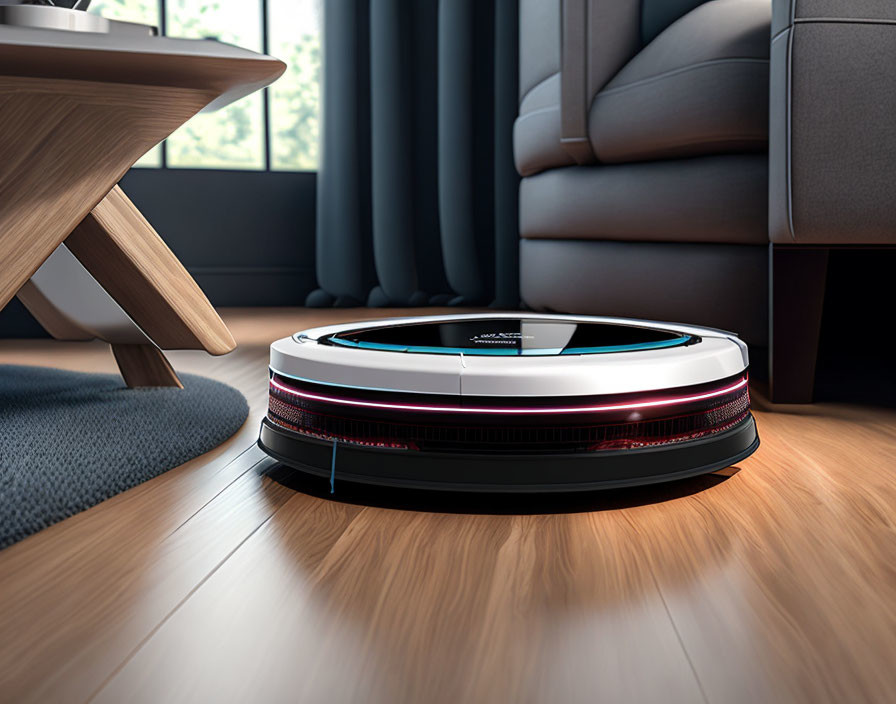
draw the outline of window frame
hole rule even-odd
[[[170,166],[168,162],[168,138],[159,143],[159,164],[137,164],[134,168],[143,169],[174,169],[181,170],[190,169],[216,171],[231,171],[251,173],[317,173],[319,168],[272,168],[273,158],[271,132],[272,111],[271,106],[272,98],[270,86],[262,88],[262,110],[263,168],[241,168],[233,166],[204,166],[200,165],[180,166]],[[270,38],[269,15],[269,0],[257,0],[261,18],[261,53],[269,55]],[[158,28],[159,36],[168,36],[167,17],[168,0],[155,0],[158,12]]]

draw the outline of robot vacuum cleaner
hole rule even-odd
[[[269,411],[261,426],[259,447],[284,464],[323,477],[370,484],[462,491],[531,492],[587,490],[667,481],[720,470],[753,454],[760,442],[750,410],[747,346],[732,333],[700,327],[614,318],[513,313],[405,318],[320,327],[299,332],[271,345]]]

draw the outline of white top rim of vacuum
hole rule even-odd
[[[748,365],[747,347],[735,334],[710,328],[623,318],[519,313],[484,313],[476,314],[398,318],[325,326],[298,332],[271,345],[271,370],[282,376],[330,386],[409,393],[505,397],[553,397],[590,396],[666,390],[722,380],[744,372]],[[418,323],[475,321],[482,319],[521,319],[534,322],[543,321],[632,325],[700,337],[700,343],[683,346],[592,355],[534,356],[480,356],[386,351],[322,344],[318,341],[332,335],[362,328],[369,329]]]

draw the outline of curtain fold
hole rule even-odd
[[[319,289],[308,296],[308,306],[399,306],[437,304],[518,306],[518,273],[517,178],[512,159],[512,126],[517,110],[517,0],[328,0],[324,5],[324,63],[321,166],[318,172],[316,266]]]
[[[322,88],[322,108],[321,161],[317,175],[316,244],[316,270],[319,289],[309,294],[306,304],[310,306],[342,306],[363,305],[373,277],[369,219],[370,205],[369,180],[364,173],[369,171],[369,77],[367,73],[369,46],[369,26],[365,0],[328,0],[324,4],[324,28],[323,61],[326,68]]]
[[[484,223],[476,222],[476,204],[477,166],[491,167],[490,155],[474,152],[478,141],[474,132],[475,88],[474,71],[474,0],[443,0],[439,6],[438,119],[439,150],[438,155],[439,196],[442,252],[449,284],[465,304],[484,300],[486,283],[480,270],[482,232],[477,232]]]
[[[514,164],[512,136],[514,123],[518,112],[518,69],[519,61],[518,0],[495,0],[495,34],[494,85],[495,103],[494,125],[495,257],[495,306],[514,309],[519,306],[519,232],[518,205],[519,177]]]
[[[373,248],[378,284],[367,299],[372,302],[411,302],[417,293],[418,285],[414,237],[412,176],[413,172],[411,133],[413,129],[413,115],[410,109],[410,55],[402,38],[410,28],[403,25],[403,0],[370,0],[370,55],[371,135],[372,158],[371,173]]]

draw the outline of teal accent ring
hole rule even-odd
[[[612,346],[571,348],[561,350],[553,349],[543,349],[474,348],[403,345],[348,340],[343,338],[331,337],[327,341],[341,346],[381,351],[432,354],[462,354],[472,356],[546,356],[567,355],[586,355],[650,350],[668,348],[684,345],[693,340],[692,335],[682,335],[673,339]]]

